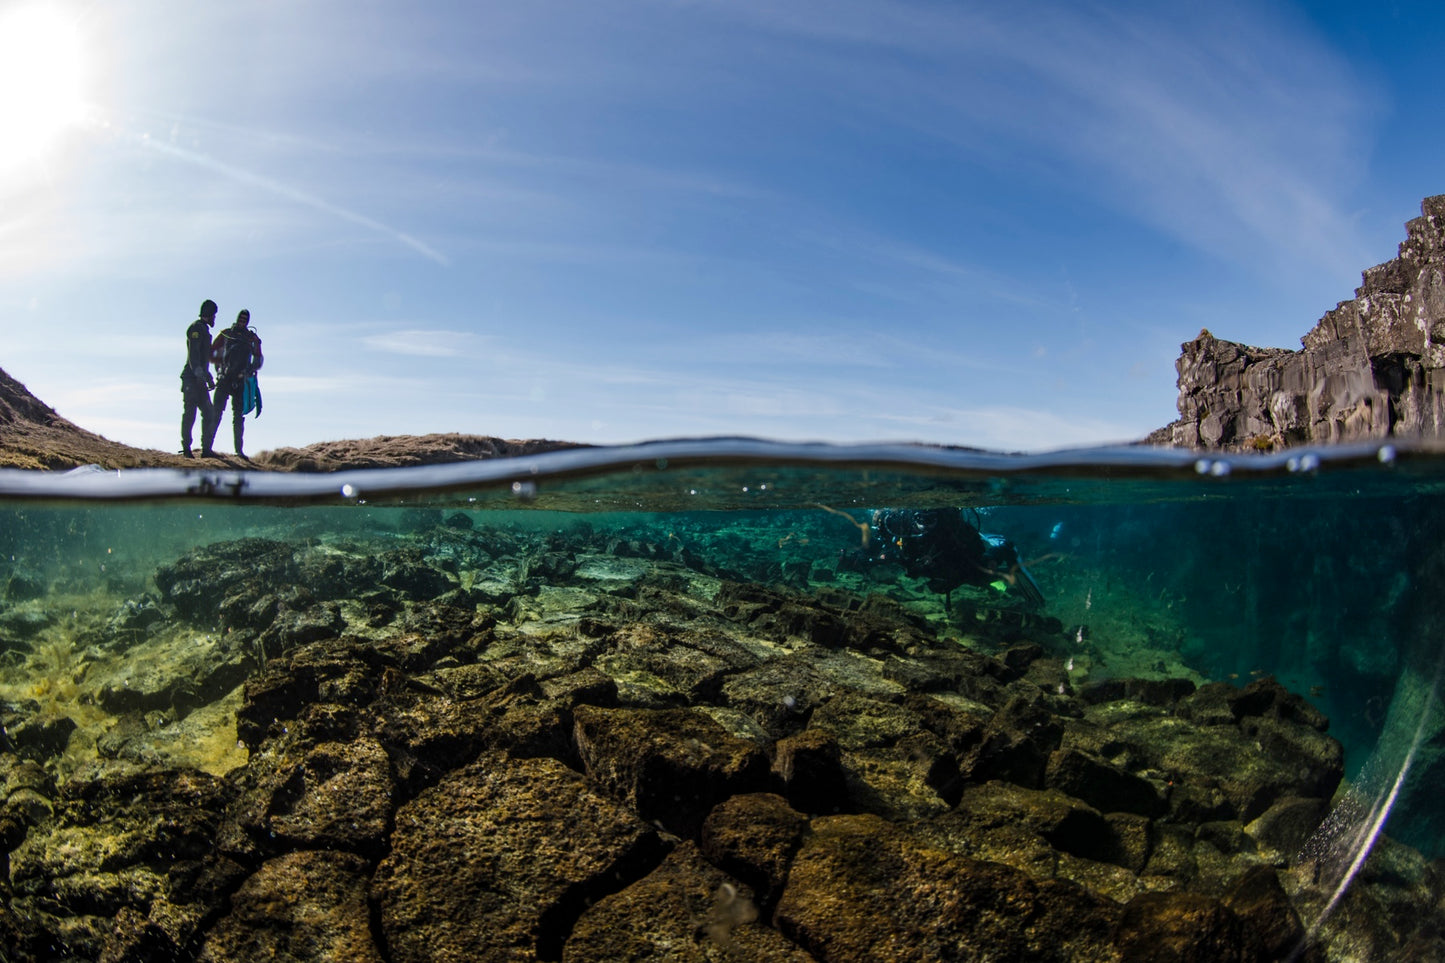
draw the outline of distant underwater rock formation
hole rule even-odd
[[[1421,216],[1410,221],[1397,258],[1364,271],[1355,299],[1341,302],[1302,337],[1302,350],[1255,347],[1219,339],[1207,330],[1183,346],[1177,363],[1179,420],[1151,434],[1149,443],[1228,451],[1273,450],[1294,445],[1335,443],[1387,437],[1433,440],[1445,438],[1445,242],[1445,194],[1423,199]]]

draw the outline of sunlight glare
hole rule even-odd
[[[78,124],[84,118],[83,86],[84,68],[79,31],[75,20],[50,3],[24,3],[0,6],[0,174],[9,174],[44,157],[57,146],[66,130]]]

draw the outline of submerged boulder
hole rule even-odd
[[[1121,959],[1112,946],[1120,909],[1115,904],[1071,883],[1037,879],[1014,868],[926,847],[875,815],[842,816],[815,818],[811,834],[795,857],[775,916],[779,929],[817,958],[837,961],[970,959],[1091,960]]]
[[[654,820],[682,837],[695,837],[712,806],[732,795],[768,789],[770,768],[767,757],[756,745],[731,735],[710,717],[691,710],[610,709],[580,705],[575,713],[576,744],[590,778],[618,798],[625,800],[643,820]]]
[[[663,856],[663,846],[655,831],[630,810],[592,790],[581,776],[551,759],[513,760],[490,753],[451,774],[398,811],[389,854],[378,867],[371,888],[390,955],[396,961],[555,959],[586,906],[650,872]]]
[[[363,859],[351,853],[303,849],[269,860],[243,881],[229,900],[229,911],[208,933],[196,957],[197,963],[247,963],[262,959],[302,959],[347,961],[351,963],[382,963],[386,958],[372,939],[371,914],[366,895],[371,866]]]

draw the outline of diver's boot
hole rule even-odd
[[[195,457],[190,446],[188,445],[181,450],[180,454],[183,458],[192,459]]]
[[[244,430],[243,423],[238,421],[235,424],[233,433],[234,437],[234,449],[236,456],[246,461],[250,460],[243,450],[243,440]]]

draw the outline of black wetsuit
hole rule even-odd
[[[913,510],[883,510],[874,514],[873,529],[881,544],[880,558],[899,562],[909,575],[925,579],[932,590],[946,594],[961,585],[986,585],[994,579],[986,564],[988,544],[976,528],[968,523],[957,509],[917,509]]]
[[[233,324],[219,333],[212,345],[211,356],[217,364],[217,382],[212,400],[213,418],[207,446],[209,451],[228,401],[233,412],[233,432],[235,453],[243,458],[244,416],[244,389],[246,380],[260,369],[263,361],[260,337],[248,328]]]
[[[203,446],[209,450],[209,442],[213,435],[213,407],[209,393],[211,382],[209,365],[211,348],[210,326],[205,319],[197,319],[187,330],[187,361],[180,375],[184,406],[181,427],[182,451],[189,455],[192,445],[193,430],[197,413],[201,416]]]

